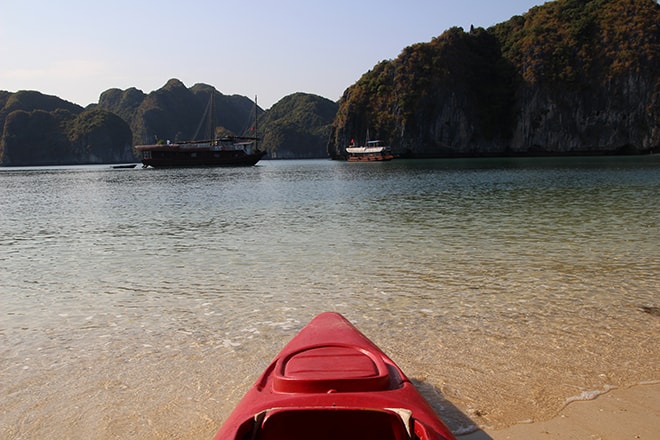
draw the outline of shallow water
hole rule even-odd
[[[0,424],[1,438],[211,438],[238,400],[282,346],[317,313],[330,309],[342,313],[403,367],[456,433],[480,426],[496,427],[551,417],[570,400],[592,397],[611,388],[660,380],[660,318],[643,310],[660,305],[660,196],[660,157],[610,157],[606,158],[434,160],[360,164],[326,161],[265,161],[246,169],[118,170],[107,167],[0,169],[0,392],[3,396]]]

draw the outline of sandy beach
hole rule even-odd
[[[502,440],[543,439],[590,439],[607,440],[630,439],[657,439],[660,435],[660,382],[623,389],[615,389],[590,401],[576,401],[569,404],[553,419],[541,422],[517,425],[500,430],[481,430],[458,438],[462,440]]]

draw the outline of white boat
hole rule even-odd
[[[384,161],[388,161],[393,159],[394,155],[392,154],[391,147],[384,145],[382,141],[378,140],[373,140],[371,141],[367,141],[364,146],[356,146],[352,143],[346,148],[347,156],[347,160],[350,162],[361,162]]]

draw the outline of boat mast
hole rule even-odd
[[[215,103],[215,88],[212,88],[211,93],[210,114],[210,118],[211,140],[211,145],[215,145],[216,135],[215,119],[214,115],[215,109],[214,111]]]
[[[255,116],[254,127],[255,147],[255,151],[259,151],[258,145],[258,141],[257,120],[257,95],[255,95],[254,106],[254,118]]]

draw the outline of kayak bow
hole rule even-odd
[[[343,440],[454,440],[454,436],[397,365],[372,342],[340,314],[327,312],[317,316],[287,344],[243,398],[215,436],[215,440],[301,440],[305,439],[326,440],[334,439]]]

